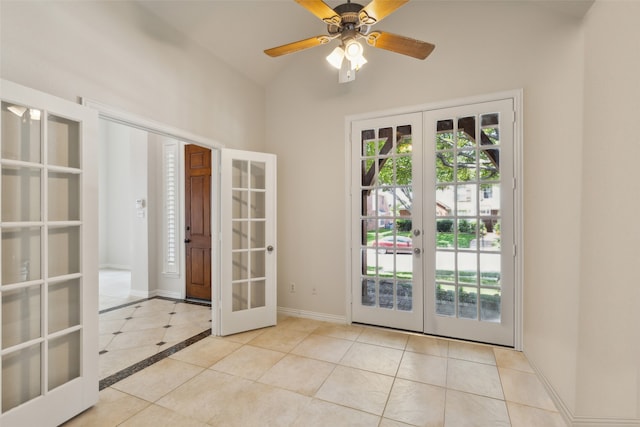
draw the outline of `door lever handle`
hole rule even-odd
[[[190,239],[186,239],[185,238],[184,243],[189,243],[192,241]]]

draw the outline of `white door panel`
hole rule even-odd
[[[0,152],[1,180],[0,203],[1,261],[0,268],[0,424],[7,427],[32,426],[56,426],[95,404],[98,398],[98,318],[97,155],[97,111],[2,80],[0,96],[2,100]]]
[[[221,273],[220,296],[220,325],[219,334],[223,336],[268,326],[275,325],[277,317],[276,288],[277,247],[276,242],[276,156],[270,154],[223,149],[221,153]]]
[[[514,141],[513,100],[503,100],[424,112],[425,136],[425,240],[425,332],[433,334],[510,346],[514,345],[514,232],[513,213]]]
[[[422,208],[421,195],[422,169],[414,166],[421,161],[422,119],[420,112],[377,119],[357,121],[352,124],[352,201],[353,222],[352,249],[352,317],[353,321],[421,332],[423,328],[422,245]]]

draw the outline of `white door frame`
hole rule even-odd
[[[345,253],[348,254],[346,259],[345,280],[349,285],[345,287],[347,323],[352,323],[352,286],[358,285],[352,283],[353,271],[352,246],[360,243],[352,241],[353,230],[351,182],[353,163],[351,148],[351,128],[354,121],[378,118],[387,116],[429,111],[512,98],[517,122],[514,132],[514,173],[515,179],[514,202],[514,239],[515,243],[514,300],[514,348],[521,351],[523,334],[523,294],[524,278],[523,211],[523,125],[523,89],[517,89],[508,91],[413,106],[347,116],[345,118],[345,219],[348,228],[345,240]]]
[[[175,139],[187,144],[194,144],[212,149],[211,165],[217,169],[216,173],[212,171],[212,187],[211,202],[212,224],[211,228],[212,234],[212,275],[211,279],[212,287],[212,335],[220,335],[220,303],[216,298],[220,294],[219,289],[221,281],[220,262],[220,175],[219,171],[220,161],[220,150],[224,149],[224,144],[214,140],[196,135],[186,131],[149,119],[129,113],[92,99],[82,98],[82,104],[97,110],[100,118]],[[186,296],[185,281],[185,252],[181,249],[180,256],[180,263],[178,279],[182,281],[178,297],[182,299]],[[180,190],[180,218],[178,241],[181,245],[184,240],[184,191]],[[180,188],[184,189],[184,155],[180,153],[181,169],[179,176]]]

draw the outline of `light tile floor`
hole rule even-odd
[[[301,318],[285,317],[279,320],[278,326],[222,338],[208,337],[101,391],[99,404],[68,422],[66,426],[367,426],[394,427],[411,425],[458,427],[467,426],[560,427],[566,425],[544,388],[522,353],[507,349],[360,326],[330,324]]]
[[[99,377],[103,379],[161,352],[198,334],[211,328],[211,307],[171,300],[154,298],[146,300],[139,301],[127,306],[103,312],[99,316]]]

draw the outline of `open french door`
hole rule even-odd
[[[8,427],[37,426],[56,426],[98,402],[98,302],[97,235],[98,201],[97,138],[98,116],[94,110],[3,80],[0,87],[1,107],[0,174],[0,231],[1,235],[0,258],[0,425]]]
[[[221,249],[220,320],[218,333],[223,336],[274,325],[277,319],[276,290],[276,155],[227,149],[221,149]]]

